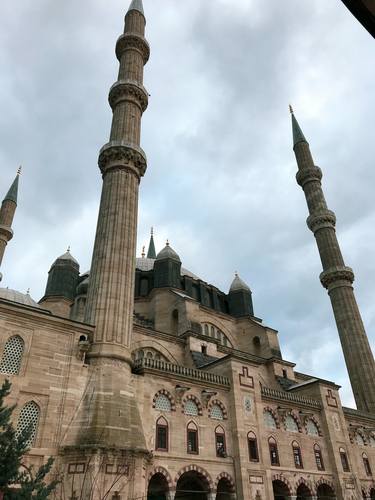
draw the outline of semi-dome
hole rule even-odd
[[[179,262],[181,262],[180,258],[177,253],[171,247],[168,242],[167,244],[157,255],[156,260],[160,260],[170,258],[168,259],[173,259]]]
[[[229,293],[242,290],[247,291],[251,291],[248,285],[239,277],[237,273],[236,273],[235,277],[230,287]]]
[[[4,299],[13,302],[27,306],[33,307],[40,308],[39,304],[33,300],[29,293],[25,294],[15,290],[7,288],[0,288],[0,299]]]

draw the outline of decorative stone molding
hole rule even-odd
[[[153,403],[152,407],[155,408],[156,402],[157,399],[159,395],[165,395],[169,400],[171,404],[171,411],[176,411],[176,402],[172,395],[171,396],[170,392],[164,389],[161,389],[155,394],[153,399]]]
[[[204,469],[194,464],[185,467],[179,471],[175,478],[175,484],[177,485],[178,481],[183,474],[194,471],[195,472],[199,475],[204,478],[208,485],[210,490],[210,493],[214,488],[214,484],[208,472]]]
[[[149,58],[150,54],[150,46],[145,38],[135,33],[125,33],[118,38],[116,45],[116,58],[120,61],[123,54],[126,50],[133,49],[137,50],[142,55],[143,59],[143,63],[146,64]]]
[[[334,228],[336,224],[336,216],[331,210],[327,210],[322,212],[310,215],[307,219],[307,225],[312,232],[314,233],[320,229],[325,228]]]
[[[292,485],[288,479],[282,474],[272,474],[272,481],[279,481],[285,484],[285,485],[289,490],[289,494],[292,495],[294,490],[293,489]]]
[[[339,286],[351,286],[354,280],[354,275],[353,271],[350,267],[344,266],[336,266],[328,269],[324,271],[320,274],[320,280],[324,288],[330,290],[338,285]]]
[[[134,144],[117,141],[112,141],[103,146],[101,150],[100,150],[98,163],[103,175],[109,170],[116,169],[122,169],[129,170],[136,174],[139,178],[143,176],[147,167],[147,159],[143,150]]]
[[[217,492],[217,488],[219,483],[221,479],[226,479],[230,485],[231,491],[232,493],[235,492],[235,483],[232,477],[226,472],[221,472],[217,477],[215,481],[215,489]]]
[[[12,229],[8,226],[2,225],[0,225],[0,239],[1,239],[6,242],[10,241],[13,237],[13,233]]]
[[[296,175],[296,179],[298,184],[303,188],[307,183],[312,182],[320,182],[322,178],[322,172],[320,168],[316,166],[312,167],[304,168],[298,171]]]
[[[140,107],[143,113],[147,109],[148,103],[148,94],[145,88],[133,80],[120,80],[115,83],[112,86],[109,93],[109,103],[112,109],[113,110],[118,103],[129,100],[133,102]]]
[[[150,472],[148,475],[148,483],[149,483],[154,475],[159,474],[163,475],[163,476],[166,480],[168,484],[168,488],[171,489],[169,490],[174,489],[173,482],[172,478],[167,470],[163,467],[159,466],[155,466]]]
[[[277,413],[272,407],[267,406],[263,408],[263,413],[270,412],[275,420],[277,429],[280,429],[280,421],[279,417]]]
[[[225,421],[226,420],[228,419],[228,415],[226,409],[224,405],[220,400],[216,399],[214,400],[213,400],[209,403],[208,412],[210,419],[211,417],[211,410],[214,405],[216,405],[220,407],[223,413],[223,417]]]
[[[318,434],[321,438],[323,435],[320,424],[314,415],[309,415],[305,417],[304,421],[304,425],[306,433],[307,433],[307,424],[309,420],[313,421],[316,426],[318,430]]]
[[[311,495],[313,494],[314,490],[314,486],[312,482],[305,479],[306,478],[300,477],[296,483],[295,488],[295,494],[297,494],[297,490],[300,485],[302,485],[307,486],[305,487],[309,489]]]
[[[261,386],[261,391],[262,399],[273,399],[285,401],[290,401],[307,406],[317,408],[321,408],[321,403],[314,399],[299,395],[288,392],[279,391],[275,389]]]
[[[289,410],[284,413],[283,418],[284,429],[287,430],[286,423],[285,421],[287,416],[288,416],[292,417],[296,424],[300,433],[302,432],[302,426],[299,418],[297,414],[294,410]]]
[[[321,477],[318,481],[315,482],[315,494],[317,491],[318,487],[322,485],[326,485],[329,486],[335,493],[335,488],[333,482],[326,478]]]

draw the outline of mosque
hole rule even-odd
[[[98,162],[103,184],[91,269],[84,273],[69,250],[54,261],[48,275],[44,296],[37,303],[29,295],[5,288],[0,288],[0,383],[7,378],[13,383],[9,404],[17,404],[14,421],[19,431],[29,424],[32,429],[26,463],[41,466],[50,456],[55,458],[53,474],[62,479],[55,499],[180,500],[362,499],[375,499],[375,364],[353,291],[354,272],[345,264],[335,232],[336,215],[327,207],[322,188],[322,172],[314,163],[308,143],[291,109],[293,145],[298,167],[297,180],[305,196],[309,213],[307,224],[314,235],[322,263],[321,283],[328,291],[357,407],[352,409],[341,406],[338,384],[295,370],[295,364],[283,358],[277,332],[255,315],[250,287],[236,274],[228,292],[218,289],[182,266],[183,257],[168,245],[156,251],[153,233],[147,253],[136,259],[137,214],[139,185],[147,167],[147,158],[140,146],[140,124],[150,96],[143,85],[143,69],[151,53],[145,37],[146,18],[141,0],[133,0],[125,17],[125,28],[115,47],[120,71],[108,95],[113,117],[109,140],[100,151]],[[18,174],[1,204],[0,216],[0,262],[13,235],[12,224],[18,201]]]

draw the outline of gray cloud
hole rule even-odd
[[[314,239],[305,224],[307,213],[303,193],[295,182],[295,166],[287,106],[291,100],[310,143],[317,164],[323,168],[327,202],[338,218],[338,234],[346,261],[357,273],[357,296],[371,341],[374,345],[373,279],[375,274],[374,252],[375,240],[371,231],[375,221],[372,122],[374,95],[373,40],[338,1],[328,3],[324,0],[301,2],[297,0],[244,0],[234,3],[230,0],[209,1],[144,0],[152,54],[145,73],[145,83],[151,95],[150,106],[144,117],[142,143],[149,159],[149,167],[141,186],[138,250],[148,241],[149,226],[154,225],[159,249],[168,237],[187,268],[226,291],[236,269],[252,288],[256,314],[279,331],[284,356],[298,364],[296,368],[343,384],[342,399],[348,405],[353,401],[328,297],[317,280],[321,267]],[[126,6],[122,0],[105,3],[98,0],[51,2],[44,0],[3,0],[0,22],[0,163],[0,183],[5,194],[19,163],[24,165],[13,240],[8,247],[3,267],[4,285],[22,290],[31,287],[32,295],[38,299],[43,293],[49,266],[70,245],[83,270],[89,269],[101,186],[97,162],[97,151],[108,139],[111,115],[107,100],[108,89],[118,75],[113,45],[121,31]]]

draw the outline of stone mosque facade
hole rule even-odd
[[[51,265],[43,298],[37,303],[28,295],[4,288],[0,289],[0,382],[7,378],[13,383],[9,403],[17,405],[14,418],[18,431],[29,424],[32,429],[26,463],[37,466],[54,456],[54,472],[61,480],[55,499],[174,500],[218,500],[323,499],[375,499],[375,365],[353,291],[354,272],[345,265],[336,236],[334,213],[328,209],[322,189],[322,171],[314,164],[308,143],[292,111],[293,144],[298,167],[297,180],[305,195],[309,213],[308,226],[314,234],[322,262],[321,284],[328,290],[356,402],[357,410],[342,407],[338,384],[295,370],[295,364],[282,358],[277,331],[267,325],[254,313],[250,288],[236,275],[227,294],[182,267],[181,258],[168,244],[157,253],[152,234],[147,254],[136,259],[138,189],[148,163],[140,144],[141,117],[147,106],[149,96],[143,85],[143,69],[151,53],[145,37],[146,20],[141,0],[133,0],[125,17],[125,27],[115,46],[120,68],[117,81],[110,89],[109,102],[114,114],[109,139],[98,155],[103,184],[91,270],[82,274],[79,265],[68,250]],[[19,178],[18,174],[0,208],[0,262],[12,234],[12,223],[17,204]]]

